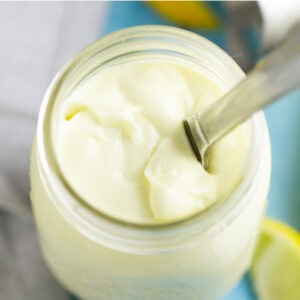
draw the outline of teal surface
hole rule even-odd
[[[267,215],[274,217],[288,223],[300,232],[300,128],[300,91],[297,90],[266,109],[265,114],[269,128],[272,148],[272,167],[271,182]],[[123,1],[121,2],[111,2],[108,13],[105,26],[99,34],[101,36],[114,31],[131,26],[151,24],[176,25],[169,22],[158,15],[146,4],[142,2],[131,2]],[[221,300],[256,300],[251,287],[247,274],[237,285],[233,291]],[[226,51],[226,34],[224,29],[216,32],[203,31],[199,33],[220,46]],[[222,20],[226,23],[226,12],[220,3],[213,3],[214,7]],[[252,36],[252,43],[255,43],[255,37]]]

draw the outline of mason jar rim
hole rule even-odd
[[[235,81],[240,80],[244,76],[242,71],[232,59],[226,53],[213,43],[201,36],[185,30],[168,26],[156,26],[149,25],[132,27],[117,31],[101,38],[84,49],[67,64],[56,76],[51,83],[43,99],[38,120],[37,133],[37,148],[39,166],[42,171],[43,182],[48,185],[48,191],[56,207],[64,216],[74,226],[83,234],[92,239],[114,249],[144,254],[151,253],[161,253],[179,250],[187,246],[187,243],[192,246],[192,237],[209,230],[215,224],[204,221],[214,217],[227,205],[227,213],[223,212],[223,218],[229,213],[242,204],[245,195],[250,189],[262,159],[263,153],[261,146],[267,138],[267,131],[260,129],[265,126],[263,112],[256,113],[247,122],[248,126],[252,127],[253,142],[244,160],[251,160],[250,170],[234,192],[225,200],[216,203],[206,209],[186,218],[169,223],[147,224],[131,223],[108,215],[93,208],[75,192],[64,177],[60,169],[56,158],[55,151],[52,141],[53,135],[52,121],[53,115],[53,109],[58,94],[63,87],[65,80],[80,66],[93,56],[115,45],[125,45],[127,41],[145,38],[151,40],[153,37],[172,40],[182,44],[183,48],[189,46],[196,50],[198,48],[212,56]],[[221,216],[218,221],[222,220]]]

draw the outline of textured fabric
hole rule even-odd
[[[61,66],[81,49],[97,38],[106,4],[100,3],[38,3],[34,2],[20,3],[0,2],[0,173],[0,300],[61,300],[70,299],[69,295],[59,286],[47,269],[42,259],[37,239],[35,226],[32,218],[29,197],[29,159],[31,144],[36,124],[38,111],[46,88],[55,73]]]

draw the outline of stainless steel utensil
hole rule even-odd
[[[207,170],[208,162],[208,158],[212,145],[231,131],[237,126],[242,123],[255,112],[270,104],[275,101],[283,95],[300,86],[300,23],[289,32],[287,37],[280,46],[279,46],[263,59],[249,74],[246,78],[219,100],[210,106],[205,110],[191,116],[184,121],[184,124],[188,138],[197,158]]]

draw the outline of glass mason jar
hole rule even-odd
[[[55,140],[57,129],[57,112],[64,101],[76,87],[95,73],[108,67],[136,61],[157,60],[179,63],[194,68],[212,80],[226,92],[245,75],[232,59],[214,44],[195,34],[179,29],[163,26],[141,26],[118,31],[100,39],[82,51],[66,66],[59,72],[50,85],[44,97],[40,112],[35,140],[33,144],[31,162],[31,197],[42,249],[46,261],[55,276],[63,286],[82,299],[88,300],[109,299],[184,299],[213,300],[218,299],[231,289],[249,266],[260,223],[265,211],[270,175],[270,147],[267,126],[262,112],[256,113],[244,125],[247,146],[240,184],[230,196],[217,202],[203,211],[186,219],[167,224],[149,225],[134,224],[115,219],[95,210],[76,194],[62,174],[58,165],[53,145]]]

